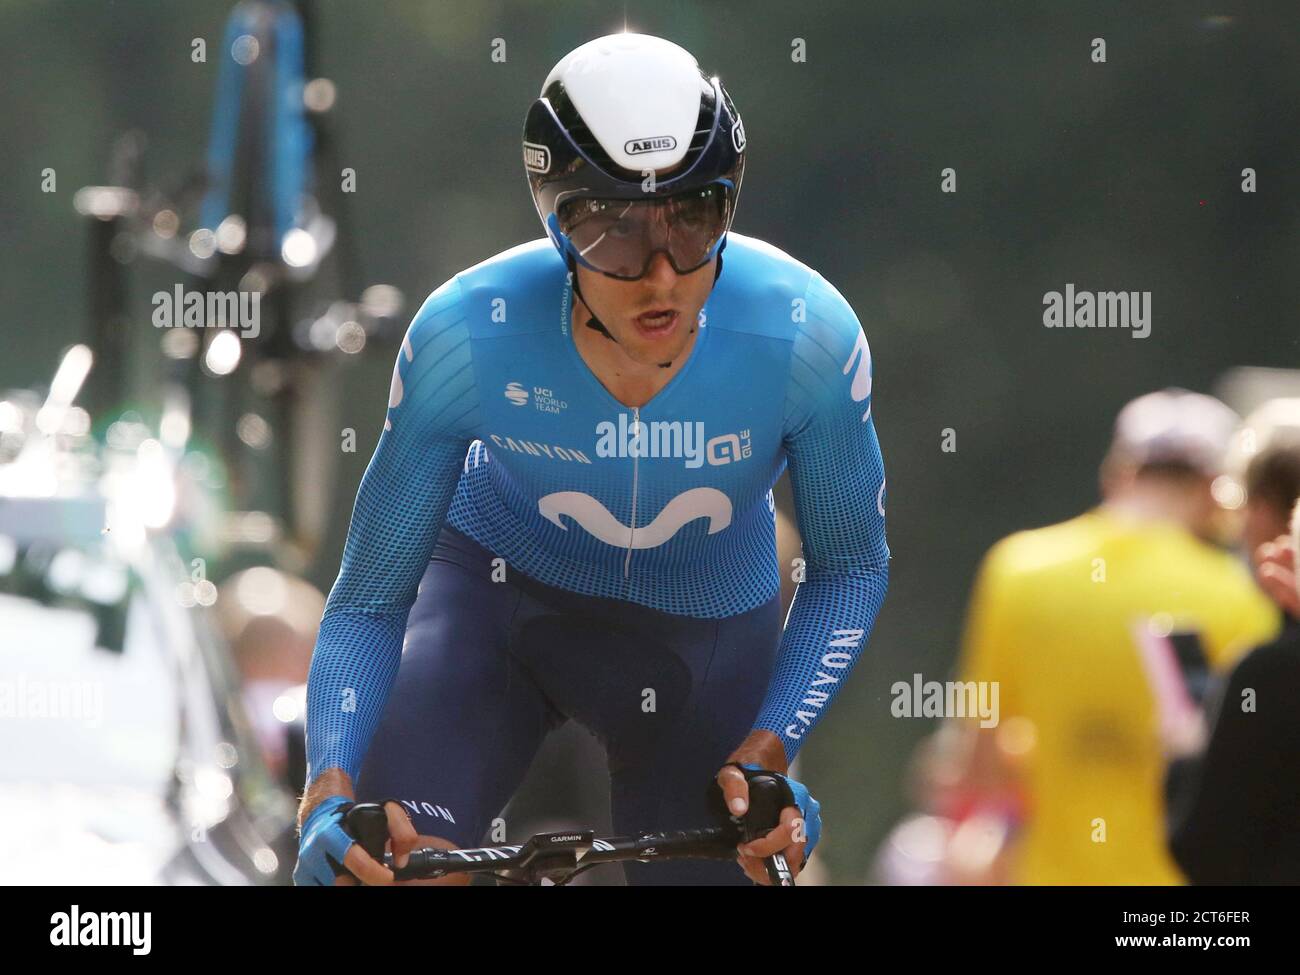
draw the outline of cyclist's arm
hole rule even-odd
[[[805,297],[806,320],[797,326],[786,396],[785,445],[805,563],[805,577],[798,587],[786,623],[773,676],[755,728],[777,735],[790,762],[843,683],[868,639],[887,588],[889,552],[885,541],[883,460],[870,414],[871,357],[860,324],[846,300],[818,274],[812,276]]]
[[[339,574],[327,601],[309,673],[307,712],[308,785],[319,779],[321,785],[309,791],[305,807],[322,794],[348,794],[398,671],[407,616],[453,495],[477,421],[477,399],[473,380],[469,339],[461,305],[459,284],[453,278],[428,297],[409,328],[396,361],[384,429],[357,493]]]

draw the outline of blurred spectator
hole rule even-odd
[[[1300,495],[1300,398],[1278,398],[1266,402],[1249,416],[1243,425],[1239,449],[1244,470],[1242,477],[1246,496],[1242,540],[1246,553],[1253,556],[1260,546],[1288,533],[1292,501]]]
[[[1021,799],[1015,772],[1033,745],[1024,719],[1012,719],[1000,724],[993,738],[997,762],[984,762],[979,770],[973,767],[971,751],[978,741],[956,724],[945,724],[917,747],[907,773],[907,791],[920,812],[907,816],[892,829],[877,854],[870,876],[871,882],[892,886],[1005,884],[1009,882],[1012,849],[1020,821]]]
[[[1290,626],[1277,641],[1253,650],[1235,667],[1217,704],[1217,712],[1206,753],[1190,765],[1183,787],[1171,799],[1171,850],[1186,875],[1195,884],[1300,883],[1300,713],[1295,706],[1300,697],[1300,627]],[[1274,549],[1260,561],[1271,568],[1270,578],[1288,580],[1291,587],[1284,604],[1293,616],[1300,610],[1300,588],[1297,584],[1296,553],[1300,548],[1300,505],[1295,505],[1290,539],[1278,539]]]
[[[1193,699],[1199,671],[1224,670],[1249,647],[1276,634],[1279,615],[1238,560],[1203,540],[1217,536],[1220,514],[1210,490],[1219,475],[1237,418],[1225,405],[1210,397],[1171,388],[1139,398],[1122,409],[1102,472],[1102,505],[1059,525],[1015,534],[994,545],[982,564],[973,592],[961,662],[962,680],[998,682],[1001,724],[1020,718],[1021,769],[1009,768],[999,730],[965,722],[974,743],[953,786],[969,809],[1000,811],[1007,836],[1018,821],[1025,822],[1010,871],[1012,882],[1044,884],[1163,884],[1182,880],[1166,846],[1161,786],[1166,756],[1185,727],[1168,715],[1200,716]]]
[[[222,584],[217,605],[219,622],[232,651],[241,678],[243,703],[268,765],[277,774],[283,774],[286,762],[287,724],[297,719],[302,704],[298,686],[306,682],[316,636],[325,601],[322,592],[300,578],[263,565],[235,573]]]

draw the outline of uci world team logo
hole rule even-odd
[[[732,519],[732,502],[721,490],[708,487],[698,487],[686,491],[671,499],[651,522],[635,529],[622,523],[597,499],[583,492],[571,491],[551,493],[539,499],[538,506],[541,516],[567,532],[566,517],[579,525],[589,534],[607,544],[621,548],[645,549],[658,547],[671,539],[686,525],[698,519],[707,519],[709,536],[729,527]]]
[[[567,402],[556,395],[551,388],[542,386],[533,386],[530,390],[517,382],[511,382],[506,385],[503,395],[514,406],[525,406],[531,401],[534,407],[541,412],[557,414],[567,409]]]

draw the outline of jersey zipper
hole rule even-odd
[[[639,451],[633,446],[633,470],[631,521],[628,550],[625,558],[624,577],[628,580],[630,573],[630,561],[633,549],[633,543],[636,527],[637,501],[639,466]],[[634,407],[633,445],[638,442],[639,428],[639,407]]]

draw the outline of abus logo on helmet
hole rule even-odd
[[[546,146],[524,141],[524,163],[527,170],[541,174],[547,173],[550,168],[550,150]]]
[[[630,155],[656,151],[671,150],[676,148],[677,144],[675,137],[669,136],[654,137],[630,140],[625,144],[625,152]]]

